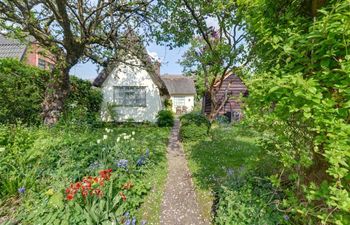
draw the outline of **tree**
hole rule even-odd
[[[248,58],[245,54],[249,44],[245,41],[244,24],[237,12],[237,5],[235,1],[217,0],[209,1],[187,0],[177,0],[175,1],[161,1],[158,5],[157,9],[159,14],[166,15],[162,18],[161,29],[158,35],[159,41],[172,41],[171,45],[178,46],[182,46],[186,44],[190,44],[190,49],[186,52],[182,61],[186,73],[191,75],[195,74],[198,80],[202,81],[202,85],[204,90],[203,94],[207,93],[210,98],[212,106],[209,118],[214,119],[230,97],[225,95],[224,99],[217,97],[217,92],[222,86],[224,79],[228,74],[233,73],[239,68],[247,64],[246,59]]]
[[[43,109],[43,116],[45,124],[53,124],[57,122],[64,107],[64,103],[69,91],[69,70],[80,61],[90,59],[102,66],[107,66],[109,62],[119,60],[121,55],[115,53],[122,48],[126,53],[128,49],[123,44],[121,36],[127,32],[132,30],[136,30],[143,26],[148,24],[151,17],[148,9],[151,8],[152,0],[129,1],[109,0],[7,0],[0,0],[0,27],[8,32],[7,35],[11,34],[22,38],[29,35],[33,37],[41,46],[49,51],[55,58],[56,64],[55,68],[51,74],[50,82],[48,83],[44,101],[42,105]],[[147,30],[143,32],[146,34]]]

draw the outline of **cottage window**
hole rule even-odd
[[[114,103],[118,106],[144,107],[146,106],[146,87],[134,86],[118,86],[114,87]]]
[[[185,106],[185,97],[175,97],[173,98],[174,102],[174,105],[175,107],[180,106]]]
[[[42,69],[45,69],[46,67],[46,61],[42,59],[38,59],[38,67]]]

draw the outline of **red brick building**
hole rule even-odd
[[[13,39],[0,35],[0,58],[12,58],[16,59],[30,65],[38,67],[42,69],[46,69],[50,70],[54,67],[55,63],[55,59],[48,51],[43,49],[34,39],[30,38],[28,40],[28,44],[23,43],[18,40]]]

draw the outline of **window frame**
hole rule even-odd
[[[186,97],[184,96],[174,96],[173,99],[173,104],[175,107],[178,106],[186,106]],[[177,105],[176,102],[182,102],[183,99],[183,104],[181,105]],[[181,101],[178,100],[182,99],[181,100]]]
[[[113,102],[116,106],[129,107],[147,107],[147,91],[146,86],[113,86]],[[118,98],[122,99],[122,103],[119,101],[117,101],[117,93],[116,93],[118,89],[123,91],[123,96],[119,96]],[[126,95],[128,91],[130,95],[135,95],[130,99],[126,99]],[[137,90],[141,90],[140,91],[139,93],[134,92]],[[137,95],[140,95],[138,100]]]
[[[37,64],[38,68],[46,70],[44,69],[46,69],[46,65],[47,63],[44,59],[38,58],[38,66]]]

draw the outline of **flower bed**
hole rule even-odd
[[[20,221],[24,224],[145,224],[142,218],[136,219],[137,210],[143,202],[145,197],[151,188],[150,177],[157,176],[152,173],[165,158],[165,151],[169,130],[165,128],[148,127],[84,129],[62,128],[49,129],[45,128],[30,128],[19,126],[15,127],[0,127],[0,157],[3,163],[0,169],[1,178],[0,185],[1,190],[0,199],[8,204],[0,203],[0,220]],[[16,210],[12,211],[13,204],[16,204]]]

